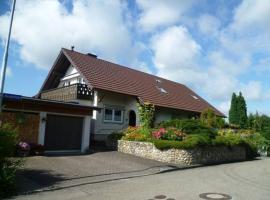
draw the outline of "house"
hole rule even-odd
[[[116,64],[100,59],[96,55],[88,53],[86,54],[62,48],[38,94],[38,98],[50,100],[55,100],[69,102],[75,102],[81,105],[98,107],[102,108],[101,112],[93,111],[91,134],[91,139],[98,140],[105,140],[109,133],[121,130],[129,126],[134,126],[139,125],[139,119],[137,105],[138,103],[149,102],[155,105],[156,110],[155,115],[155,123],[174,118],[183,118],[198,117],[202,111],[208,108],[213,109],[218,116],[224,117],[224,115],[193,91],[184,85],[133,69]]]

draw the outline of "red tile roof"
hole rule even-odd
[[[65,49],[61,50],[74,67],[85,77],[86,81],[91,87],[135,96],[139,98],[144,102],[149,102],[157,106],[177,109],[197,112],[201,112],[208,108],[212,108],[220,117],[225,115],[219,111],[198,95],[190,89],[184,85],[152,75],[113,63],[91,56],[74,51]],[[163,88],[167,93],[161,92],[159,88]]]

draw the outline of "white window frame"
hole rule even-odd
[[[77,80],[77,82],[81,84],[85,84],[84,78],[82,77],[78,77]]]
[[[70,86],[70,82],[72,81],[68,80],[66,82],[65,80],[63,86],[65,87]]]
[[[106,108],[105,106],[104,111],[104,120],[103,120],[104,122],[117,123],[123,123],[124,113],[123,109],[117,108],[112,108],[108,107]],[[105,119],[105,115],[106,109],[108,110],[112,110],[112,120],[107,120]],[[115,120],[115,111],[117,110],[121,111],[121,121],[119,121]]]

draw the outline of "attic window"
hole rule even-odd
[[[193,95],[191,95],[194,99],[198,100],[199,98],[197,96]]]
[[[162,93],[168,94],[168,92],[163,88],[156,86],[158,90]]]

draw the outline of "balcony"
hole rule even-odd
[[[76,100],[92,100],[92,95],[91,91],[87,86],[86,84],[82,84],[76,83],[78,84],[75,84],[67,86],[44,91],[41,94],[41,98],[44,99],[54,100],[63,101],[67,101],[65,102]]]

